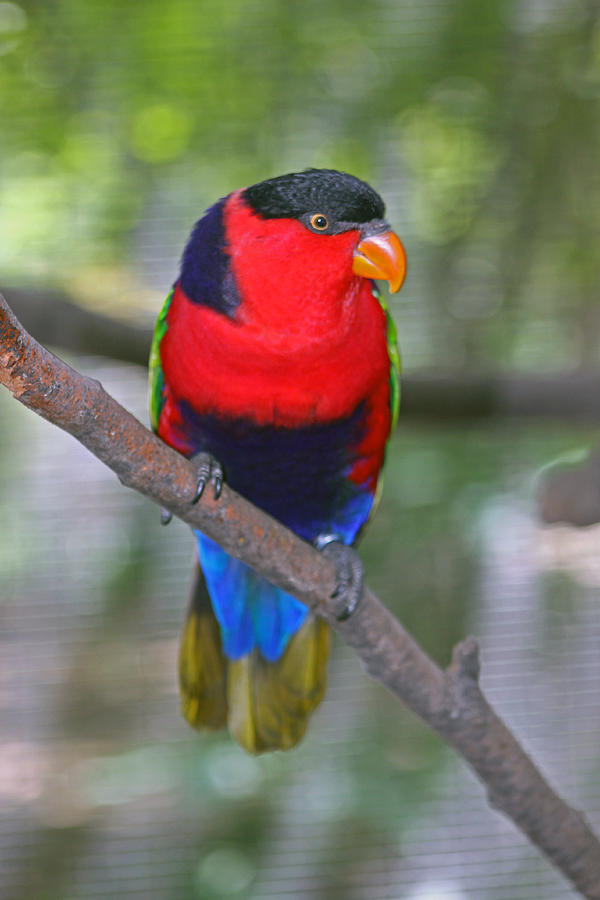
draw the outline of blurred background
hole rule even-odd
[[[303,0],[126,2],[111,0],[0,1],[0,288],[28,328],[147,422],[145,364],[151,325],[174,277],[185,237],[205,208],[232,189],[306,166],[340,167],[364,178],[379,190],[409,255],[409,280],[392,302],[405,368],[403,415],[390,449],[383,502],[362,547],[369,583],[441,666],[448,663],[453,644],[468,632],[480,638],[486,694],[558,790],[600,828],[600,528],[589,515],[586,529],[541,522],[535,496],[546,469],[558,461],[576,465],[596,445],[600,412],[600,4],[594,0]],[[291,753],[250,758],[224,735],[194,734],[178,715],[176,655],[193,552],[191,536],[180,522],[162,530],[157,509],[128,490],[72,439],[0,393],[0,897],[4,900],[75,900],[106,897],[367,900],[560,900],[576,896],[510,823],[487,807],[483,789],[450,750],[366,676],[350,650],[335,643],[328,692],[301,747]]]

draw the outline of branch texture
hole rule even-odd
[[[218,502],[208,491],[197,506],[189,503],[195,492],[195,468],[183,457],[164,444],[104,392],[99,382],[82,376],[43,348],[24,330],[0,294],[0,381],[21,403],[73,435],[115,473],[123,484],[134,489],[198,529],[276,584],[319,612],[358,654],[367,672],[390,690],[467,760],[487,789],[491,804],[509,816],[564,874],[585,898],[600,900],[600,844],[583,817],[553,791],[486,700],[479,687],[479,663],[477,643],[469,637],[455,649],[453,661],[446,673],[436,666],[367,587],[357,610],[345,623],[335,619],[331,597],[336,585],[333,564],[288,530],[225,486]]]

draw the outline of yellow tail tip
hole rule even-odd
[[[228,660],[223,654],[218,624],[210,607],[204,606],[200,610],[190,609],[183,631],[179,659],[179,677],[182,713],[190,725],[197,729],[220,729],[228,726],[232,736],[248,752],[254,754],[275,750],[288,750],[295,746],[305,733],[310,715],[322,700],[326,686],[326,670],[330,644],[329,628],[323,620],[310,617],[291,639],[282,657],[272,664],[264,660],[257,650],[237,661]]]

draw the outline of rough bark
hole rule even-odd
[[[117,474],[123,484],[137,490],[217,541],[228,551],[319,612],[359,655],[367,672],[384,685],[461,754],[486,786],[491,803],[512,819],[587,899],[600,900],[600,844],[580,812],[568,806],[550,787],[480,691],[478,647],[470,637],[456,647],[452,663],[446,672],[435,665],[378,599],[366,587],[357,611],[345,622],[335,620],[335,574],[332,563],[285,528],[225,486],[218,501],[208,489],[198,505],[189,505],[196,487],[195,470],[187,460],[161,442],[105,393],[99,382],[80,375],[31,339],[0,295],[0,382],[23,404],[73,435]]]

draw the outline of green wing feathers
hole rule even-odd
[[[309,717],[324,695],[326,684],[326,669],[330,644],[329,628],[323,620],[310,617],[292,638],[282,657],[275,663],[267,663],[256,650],[237,661],[228,660],[222,650],[219,630],[199,565],[197,565],[189,610],[182,637],[179,661],[179,675],[183,715],[192,726],[199,729],[218,729],[227,726],[238,743],[251,753],[289,749],[297,743],[305,732]]]
[[[373,286],[373,294],[383,310],[386,318],[386,336],[388,355],[390,363],[390,405],[392,416],[391,431],[392,433],[397,423],[400,403],[400,383],[401,361],[397,340],[397,332],[395,323],[392,317],[387,304],[380,294],[376,286]]]
[[[165,301],[157,320],[154,330],[149,359],[149,381],[150,403],[149,401],[151,426],[153,430],[157,430],[160,415],[164,401],[163,397],[164,379],[160,354],[160,344],[167,329],[167,315],[173,295],[174,289],[172,288]]]
[[[377,287],[373,284],[373,295],[380,305],[385,315],[386,323],[386,338],[388,355],[390,366],[389,376],[391,421],[389,438],[393,433],[397,423],[400,404],[400,383],[401,361],[397,340],[397,330],[387,304],[380,295]],[[383,486],[383,467],[379,474],[373,503],[368,521],[371,520],[379,503]]]

